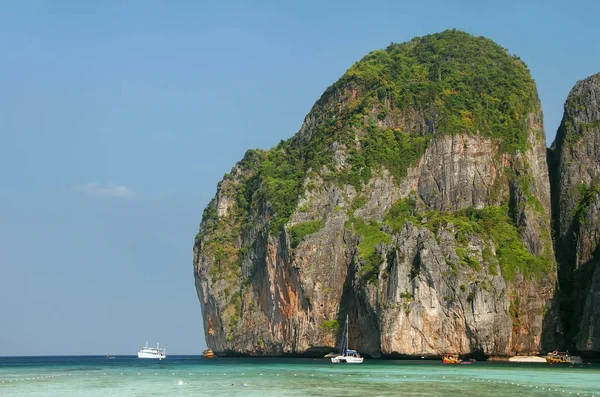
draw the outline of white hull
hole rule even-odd
[[[362,363],[363,361],[363,357],[345,356],[337,356],[331,358],[331,362],[334,363],[350,363],[348,364],[355,363]]]
[[[346,359],[346,363],[350,363],[348,364],[355,363],[362,363],[363,361],[363,357],[357,357],[347,356]]]
[[[138,352],[138,358],[151,359],[162,359],[166,358],[166,355],[162,354],[158,354],[142,352]]]
[[[161,360],[165,358],[166,358],[166,351],[164,348],[160,348],[158,342],[156,348],[152,347],[149,347],[147,341],[145,346],[139,351],[138,352],[138,358],[149,359],[157,359]]]

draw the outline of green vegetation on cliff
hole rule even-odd
[[[580,223],[583,221],[582,217],[583,217],[595,198],[600,192],[600,186],[591,184],[589,186],[585,184],[578,184],[577,188],[580,198],[578,203],[573,212],[574,219]]]
[[[406,175],[407,169],[418,161],[424,153],[429,141],[429,137],[409,135],[399,130],[385,129],[371,125],[364,128],[366,133],[360,140],[360,147],[353,147],[349,152],[348,162],[350,166],[349,170],[341,174],[340,181],[348,183],[360,190],[362,183],[367,182],[372,176],[372,171],[381,167],[387,168],[399,183]]]
[[[375,221],[368,223],[361,219],[354,219],[353,225],[355,234],[362,237],[358,247],[360,257],[365,260],[365,265],[362,271],[364,277],[370,281],[376,281],[378,273],[378,267],[381,260],[380,256],[376,253],[376,247],[380,244],[390,244],[392,240],[392,236],[382,231],[379,223]]]
[[[403,121],[400,126],[405,132],[425,134],[430,133],[479,133],[499,139],[505,151],[512,153],[516,150],[524,151],[527,147],[527,134],[524,134],[529,113],[537,110],[538,104],[535,83],[525,65],[518,57],[510,56],[507,51],[490,40],[482,37],[475,37],[455,29],[414,39],[407,43],[390,45],[387,49],[374,51],[350,68],[342,78],[326,91],[316,107],[326,107],[343,90],[358,91],[357,100],[346,106],[340,118],[354,124],[359,124],[375,111],[377,120],[383,120],[392,115]],[[409,126],[426,125],[426,130],[411,131]]]
[[[303,223],[295,225],[290,228],[290,244],[291,248],[296,248],[305,236],[316,232],[322,229],[326,223],[323,219],[314,221]]]
[[[580,121],[578,115],[590,106],[590,92],[585,90],[576,90],[577,85],[569,94],[564,106],[565,112],[561,124],[557,133],[557,138],[552,146],[565,144],[574,145],[583,137],[586,132],[592,132],[600,127],[600,119],[594,119],[583,122]],[[600,82],[600,73],[587,79],[587,80],[594,79]]]

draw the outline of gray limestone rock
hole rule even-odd
[[[556,138],[550,150],[550,168],[552,179],[552,190],[557,256],[560,265],[559,279],[563,305],[562,309],[567,345],[575,348],[585,354],[600,354],[600,316],[595,315],[600,307],[600,271],[598,247],[600,240],[600,94],[600,73],[578,82],[570,93],[565,104],[565,112]]]

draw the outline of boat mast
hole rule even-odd
[[[347,353],[349,342],[349,323],[348,316],[347,314],[346,323],[346,327],[345,325],[346,331],[346,347],[345,356]]]
[[[341,356],[345,356],[346,347],[347,341],[346,342],[347,331],[348,321],[346,318],[345,327],[343,331],[340,349],[340,354]]]

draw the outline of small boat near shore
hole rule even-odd
[[[442,357],[442,360],[443,364],[460,364],[460,359],[458,355],[456,354],[447,354]]]
[[[215,355],[213,350],[209,348],[205,350],[204,350],[202,354],[203,357],[206,358],[210,358],[210,359],[214,358]]]
[[[342,337],[341,347],[339,355],[330,358],[332,363],[362,363],[363,359],[357,351],[352,349],[349,349],[348,344],[348,338],[349,334],[348,327],[348,316],[346,316],[346,320],[344,330]]]
[[[573,364],[573,363],[570,356],[568,351],[564,352],[560,352],[556,350],[552,351],[554,352],[549,352],[545,358],[547,363],[550,364]]]
[[[475,363],[476,361],[475,359],[463,360],[461,360],[460,356],[457,354],[447,354],[442,357],[442,360],[443,364],[456,364],[469,365]]]

